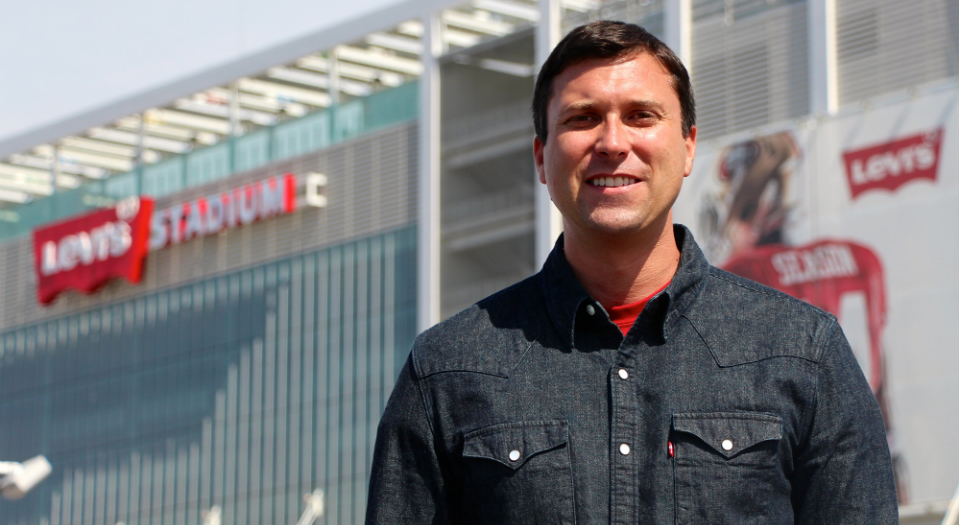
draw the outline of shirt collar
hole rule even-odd
[[[650,300],[647,306],[650,311],[659,312],[652,326],[665,342],[672,327],[695,300],[704,285],[709,265],[689,230],[684,225],[674,224],[674,234],[681,253],[678,267],[671,282],[665,289]],[[599,308],[582,286],[565,257],[563,242],[565,238],[561,234],[541,271],[541,281],[549,315],[554,325],[570,347],[574,347],[576,316],[584,307],[584,303],[594,304]]]

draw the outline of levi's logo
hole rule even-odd
[[[48,304],[60,293],[70,288],[91,293],[112,278],[122,277],[133,283],[140,282],[149,236],[149,224],[153,209],[153,200],[146,197],[131,197],[120,201],[112,208],[98,210],[34,230],[34,258],[37,281],[38,300],[42,304]]]
[[[936,180],[943,127],[933,131],[917,134],[882,144],[843,153],[843,157],[852,198],[857,198],[862,192],[872,189],[894,190],[908,181],[921,178]]]

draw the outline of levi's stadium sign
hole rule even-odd
[[[146,252],[263,219],[293,212],[296,206],[296,177],[290,173],[237,187],[230,190],[155,211],[153,198],[147,197],[132,197],[119,201],[114,208],[98,210],[36,229],[33,233],[38,299],[41,304],[48,304],[62,292],[70,288],[91,294],[112,278],[124,278],[132,284],[140,283]]]

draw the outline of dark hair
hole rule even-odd
[[[547,136],[547,108],[552,94],[554,79],[568,68],[582,61],[595,58],[606,59],[622,58],[635,53],[645,52],[656,58],[669,72],[681,106],[683,135],[688,136],[695,123],[695,101],[688,73],[681,61],[667,45],[641,27],[634,24],[610,21],[597,21],[573,29],[553,50],[540,70],[535,84],[532,108],[534,125],[536,136],[545,144]]]

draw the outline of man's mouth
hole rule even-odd
[[[588,184],[599,187],[619,187],[631,185],[640,182],[639,180],[631,177],[611,176],[606,177],[596,177],[587,181]]]

